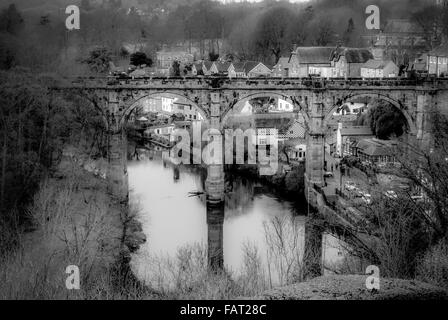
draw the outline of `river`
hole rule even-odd
[[[204,194],[197,196],[190,193],[203,192],[206,174],[202,168],[193,166],[175,166],[163,158],[161,148],[151,146],[150,149],[140,148],[132,150],[128,166],[131,206],[138,209],[138,219],[142,222],[147,241],[134,256],[131,263],[134,271],[138,278],[154,286],[168,285],[175,280],[175,275],[185,256],[194,257],[195,263],[211,264],[223,268],[234,278],[248,271],[251,260],[257,261],[257,267],[271,286],[281,285],[289,281],[291,265],[301,265],[305,249],[305,232],[308,207],[305,200],[294,202],[284,198],[273,189],[256,181],[242,177],[226,175],[226,195],[224,207],[207,207]]]

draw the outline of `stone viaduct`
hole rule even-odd
[[[430,140],[428,115],[434,110],[448,111],[448,80],[441,79],[423,80],[391,79],[378,80],[344,79],[306,79],[284,78],[231,79],[218,77],[202,78],[80,78],[63,81],[55,86],[57,90],[67,90],[83,96],[90,100],[104,117],[109,135],[109,170],[108,175],[113,191],[122,198],[127,198],[128,193],[126,159],[126,137],[123,129],[131,113],[142,99],[163,95],[168,95],[185,99],[195,107],[211,128],[222,130],[223,125],[231,114],[240,112],[246,101],[259,97],[276,97],[284,99],[293,104],[295,112],[300,112],[306,121],[308,134],[307,143],[306,176],[305,184],[321,186],[324,182],[323,176],[325,127],[335,110],[343,104],[365,97],[375,98],[385,100],[400,110],[407,120],[408,134],[421,143],[426,143]],[[224,180],[223,165],[209,165],[206,189],[208,201],[218,203],[224,199]]]

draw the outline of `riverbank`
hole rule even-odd
[[[92,161],[82,157],[77,157],[69,152],[52,175],[42,182],[29,209],[29,215],[33,222],[33,231],[20,235],[20,246],[18,250],[3,258],[0,265],[0,299],[119,299],[147,297],[152,293],[136,281],[129,269],[130,256],[145,240],[140,224],[135,218],[135,213],[120,203],[108,190],[102,161]],[[70,290],[66,289],[66,280],[69,275],[64,272],[69,265],[78,266],[80,275],[80,290]]]

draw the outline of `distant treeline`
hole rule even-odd
[[[70,74],[71,70],[80,71],[79,63],[94,46],[106,47],[113,56],[127,58],[130,53],[122,49],[123,43],[145,43],[144,52],[150,57],[165,44],[170,45],[193,42],[210,51],[227,53],[229,59],[239,60],[252,59],[274,64],[280,56],[289,54],[294,45],[308,45],[323,46],[332,45],[363,46],[360,36],[366,33],[365,22],[366,17],[365,10],[368,5],[376,4],[380,7],[382,26],[391,18],[411,18],[433,33],[435,22],[447,26],[441,18],[443,10],[434,10],[435,1],[409,0],[388,1],[384,0],[314,0],[306,2],[268,1],[253,3],[248,2],[225,5],[219,2],[207,0],[159,1],[143,0],[114,0],[95,1],[83,0],[78,2],[81,9],[81,29],[69,32],[65,27],[65,6],[69,4],[67,0],[51,1],[40,0],[28,1],[16,0],[16,4],[2,1],[3,7],[0,20],[0,68],[7,69],[19,65],[41,70]]]

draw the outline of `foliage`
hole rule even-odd
[[[179,61],[173,61],[172,66],[171,75],[176,76],[180,76],[180,65]]]
[[[151,66],[153,62],[152,59],[148,58],[146,54],[143,52],[136,52],[132,54],[131,53],[130,60],[131,65],[138,66],[146,64],[149,68]]]
[[[436,110],[430,114],[430,121],[432,130],[432,141],[426,145],[416,147],[412,140],[409,144],[403,144],[397,155],[397,159],[400,163],[403,176],[411,180],[416,190],[426,197],[427,204],[426,209],[420,213],[425,217],[426,224],[433,234],[433,243],[447,238],[448,232],[448,192],[448,117]]]
[[[429,250],[420,260],[417,269],[417,279],[426,282],[448,289],[448,245],[446,241],[442,241],[436,245]]]
[[[84,63],[88,65],[93,72],[98,73],[104,73],[108,71],[109,69],[110,63],[112,60],[111,56],[111,52],[105,47],[98,47],[90,51],[88,57],[82,61]]]
[[[376,137],[383,140],[387,140],[393,137],[399,137],[403,135],[406,129],[407,123],[402,113],[389,103],[379,100],[372,102],[372,103],[368,113],[368,118],[370,122],[370,126],[372,131]]]
[[[16,4],[10,4],[8,8],[3,10],[0,14],[0,31],[5,31],[11,34],[17,34],[23,26],[24,22],[24,21],[21,15],[18,11],[15,5]]]

